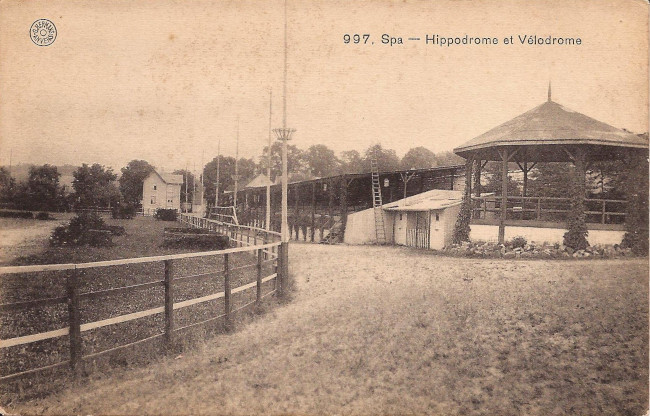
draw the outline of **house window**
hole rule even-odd
[[[156,203],[156,196],[154,195],[152,196],[151,197],[151,205],[155,205]]]
[[[153,190],[157,190],[157,185],[154,184],[153,186]]]
[[[436,221],[439,221],[439,213],[436,212],[435,217]]]
[[[327,191],[327,183],[323,183],[323,191]]]
[[[399,216],[399,220],[402,221],[403,217],[402,218],[402,213],[400,213]]]
[[[385,178],[384,181],[384,186],[385,188],[389,187],[390,182],[388,178]]]

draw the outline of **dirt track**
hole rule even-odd
[[[648,404],[648,260],[574,261],[518,261],[455,259],[396,247],[357,247],[292,244],[290,256],[297,287],[294,300],[229,335],[218,336],[197,350],[140,369],[116,370],[109,376],[96,375],[81,386],[72,387],[55,396],[16,408],[23,413],[164,414],[192,413],[403,414],[643,414]]]

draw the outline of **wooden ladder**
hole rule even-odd
[[[371,164],[372,189],[373,197],[373,203],[375,222],[376,238],[377,244],[385,244],[386,242],[385,229],[383,217],[381,186],[379,178],[378,163],[376,157],[371,157]]]

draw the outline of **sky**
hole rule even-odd
[[[396,150],[399,157],[412,147],[423,146],[434,152],[448,151],[546,100],[549,80],[555,102],[615,126],[639,133],[648,131],[648,5],[642,0],[592,1],[466,1],[321,1],[287,0],[288,29],[287,126],[297,129],[291,143],[303,149],[322,143],[338,152],[364,149],[377,143]],[[5,0],[0,3],[0,164],[37,163],[63,164],[100,163],[118,170],[132,159],[143,159],[166,171],[187,167],[196,169],[216,156],[219,142],[222,154],[234,156],[239,123],[239,157],[258,157],[269,139],[269,94],[272,89],[272,128],[282,126],[284,1],[209,1]],[[499,45],[456,45],[445,47],[425,43],[425,37],[435,35],[497,37]],[[36,46],[29,37],[30,24],[41,17],[51,20],[57,28],[57,38],[50,46]],[[582,38],[580,46],[519,44],[518,36],[528,35]],[[371,34],[367,44],[344,43],[344,34]],[[402,38],[404,44],[391,46],[380,43],[382,34]],[[513,36],[515,44],[504,45],[503,38]]]

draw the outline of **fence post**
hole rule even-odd
[[[279,247],[278,258],[278,267],[279,295],[283,296],[285,291],[287,290],[288,270],[288,242],[282,242]]]
[[[164,293],[165,301],[164,303],[165,307],[165,341],[167,350],[170,351],[173,349],[174,338],[173,334],[174,330],[173,307],[173,260],[164,260],[164,281],[165,295]]]
[[[262,268],[263,250],[258,248],[257,253],[257,287],[256,300],[257,306],[259,306],[261,302],[262,288]]]
[[[225,314],[226,330],[230,329],[231,319],[230,321],[231,303],[231,298],[230,277],[229,254],[225,252],[224,257],[224,300]]]
[[[75,267],[67,276],[66,282],[68,301],[69,333],[70,349],[70,360],[71,368],[76,376],[81,375],[82,365],[82,359],[80,327],[79,295],[78,292],[78,271]]]

